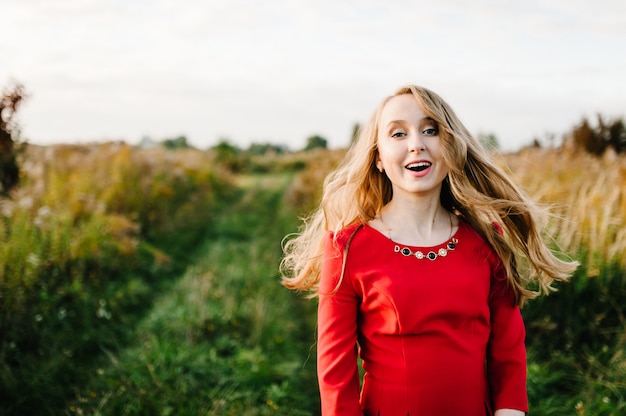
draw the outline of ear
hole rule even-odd
[[[384,168],[383,165],[378,148],[376,146],[376,148],[374,151],[374,155],[376,163],[376,167],[379,171],[380,173],[384,172]]]

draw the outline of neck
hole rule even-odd
[[[407,203],[398,199],[392,199],[381,211],[379,216],[382,230],[391,239],[399,243],[417,246],[427,246],[437,244],[449,238],[453,230],[452,215],[441,204],[439,199],[428,199],[417,202]]]

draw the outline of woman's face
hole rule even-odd
[[[442,156],[438,128],[437,124],[425,114],[415,98],[409,94],[392,97],[384,106],[380,117],[377,141],[378,153],[377,168],[383,168],[392,184],[394,197],[404,193],[423,196],[436,193],[437,197],[441,190],[441,185],[448,172],[448,167]]]

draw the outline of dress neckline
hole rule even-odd
[[[387,236],[382,232],[373,227],[367,223],[363,224],[365,228],[372,231],[374,235],[378,236],[386,241],[391,245],[406,247],[413,249],[417,249],[426,250],[433,249],[446,246],[450,241],[454,239],[458,240],[462,228],[465,227],[465,222],[459,218],[459,224],[456,230],[450,237],[439,243],[431,246],[422,246],[410,245],[397,242]]]

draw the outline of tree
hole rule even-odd
[[[499,143],[497,138],[494,133],[490,133],[486,134],[482,133],[478,135],[478,139],[481,144],[485,149],[490,150],[495,150],[499,149]]]
[[[306,151],[308,151],[317,148],[321,148],[326,149],[327,147],[327,140],[324,138],[318,135],[313,135],[315,136],[311,136],[307,139],[307,143],[304,149]]]
[[[241,151],[238,147],[230,143],[229,139],[222,138],[218,144],[211,149],[215,152],[216,157],[216,161],[220,164],[226,167],[230,170],[234,172],[240,171],[243,167],[244,163],[240,157]]]
[[[617,153],[626,152],[626,127],[623,120],[619,119],[613,122],[609,127],[610,143],[614,148]]]
[[[351,144],[356,142],[359,136],[361,131],[361,127],[359,123],[358,122],[353,125],[353,129],[351,139]]]
[[[173,138],[165,139],[162,143],[165,148],[170,149],[181,149],[190,148],[193,146],[190,146],[187,140],[186,136],[182,135],[175,138]]]
[[[277,145],[269,143],[252,143],[247,150],[249,154],[254,155],[279,154],[284,154],[287,150],[286,146],[282,145]]]
[[[597,139],[596,135],[586,118],[583,118],[582,122],[572,132],[572,138],[576,146],[583,149],[592,154],[599,155],[603,153],[606,147],[606,144]]]
[[[598,113],[597,120],[598,120],[597,127],[593,128],[585,117],[580,124],[574,128],[570,135],[575,147],[586,151],[595,155],[602,155],[607,148],[612,147],[618,153],[626,151],[626,128],[622,119],[617,119],[607,122]]]
[[[19,182],[19,169],[16,157],[17,152],[16,139],[19,130],[14,118],[15,114],[26,95],[23,85],[14,81],[13,85],[3,91],[0,100],[0,193],[6,194]]]

